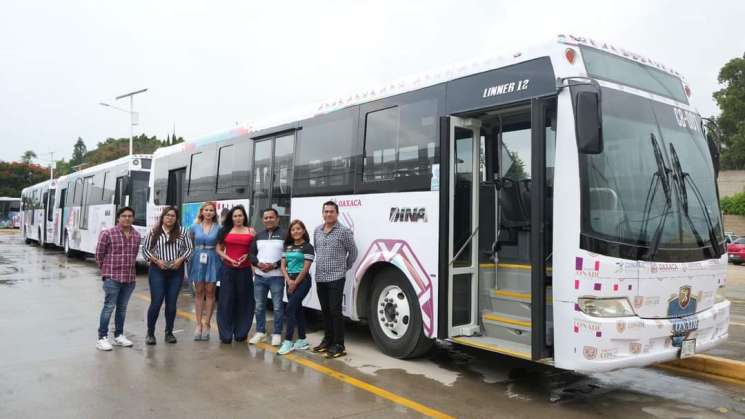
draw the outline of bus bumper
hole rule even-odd
[[[574,329],[577,334],[590,323],[596,338],[596,346],[584,339],[581,347],[574,347],[578,352],[570,369],[582,372],[598,372],[633,367],[642,367],[657,363],[680,359],[682,340],[695,340],[695,353],[704,352],[727,340],[730,314],[730,301],[724,300],[705,310],[694,315],[676,319],[645,319],[637,317],[615,318],[605,318],[590,317],[578,311],[579,316],[575,321]],[[562,367],[560,362],[556,362],[558,367]]]

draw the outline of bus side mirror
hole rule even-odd
[[[603,152],[602,131],[602,122],[600,96],[599,91],[591,91],[586,90],[577,92],[575,104],[575,128],[579,152],[585,154],[599,154]]]

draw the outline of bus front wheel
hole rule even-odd
[[[368,306],[368,321],[372,336],[377,345],[386,355],[401,359],[420,357],[431,349],[433,341],[424,334],[421,312],[417,297],[412,288],[404,276],[394,269],[386,269],[377,274]]]
[[[75,250],[71,249],[70,244],[69,237],[66,233],[65,235],[64,244],[64,252],[67,257],[73,257],[77,256],[77,252]]]

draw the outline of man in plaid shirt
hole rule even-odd
[[[123,333],[124,324],[128,302],[135,287],[136,274],[135,266],[140,244],[140,235],[132,226],[134,219],[134,210],[129,207],[123,207],[116,212],[117,226],[101,232],[97,243],[95,257],[101,272],[105,296],[104,303],[100,316],[100,323],[98,334],[97,349],[105,351],[112,351],[112,345],[131,347],[132,343]],[[108,336],[108,328],[111,316],[115,309],[115,329],[113,342]]]

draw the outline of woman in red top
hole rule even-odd
[[[248,219],[244,206],[238,205],[230,210],[224,220],[222,228],[218,236],[217,253],[222,259],[225,266],[221,280],[217,314],[217,320],[220,339],[222,343],[229,344],[234,339],[238,342],[245,341],[252,325],[254,312],[254,296],[251,264],[248,254],[255,235],[253,229],[247,226]]]

